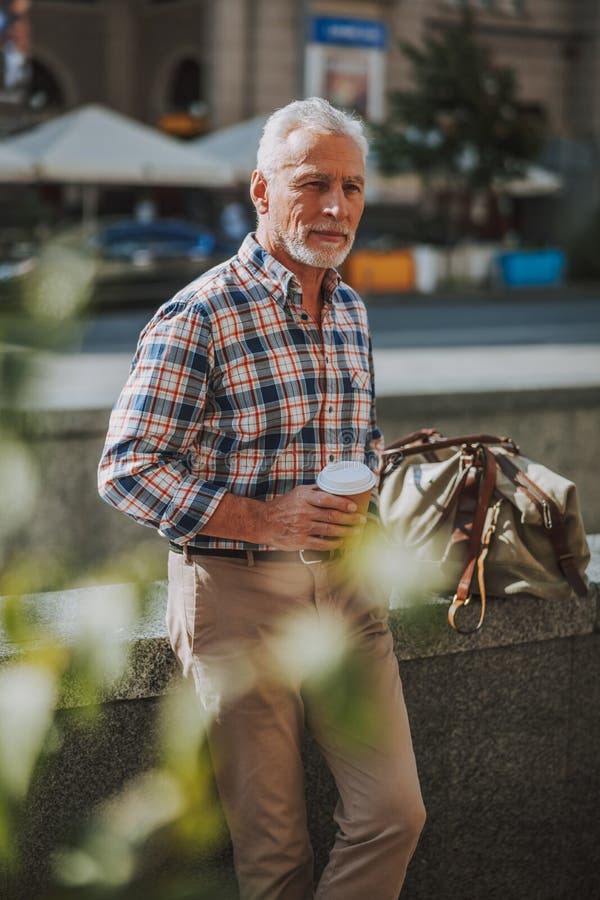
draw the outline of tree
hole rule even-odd
[[[473,220],[482,207],[489,209],[493,186],[523,174],[528,165],[539,153],[544,131],[543,116],[526,111],[517,100],[518,88],[514,72],[508,68],[495,65],[489,50],[478,42],[474,33],[474,17],[467,5],[460,21],[452,25],[439,36],[427,38],[421,47],[404,41],[399,47],[411,64],[412,90],[393,92],[390,97],[390,113],[384,124],[372,125],[373,143],[381,171],[387,174],[416,170],[422,177],[427,190],[445,194],[450,236],[466,210],[468,220]]]

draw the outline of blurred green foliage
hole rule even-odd
[[[441,175],[472,188],[488,187],[496,177],[510,178],[523,174],[528,163],[535,159],[540,149],[544,126],[538,115],[530,115],[518,102],[518,87],[514,71],[494,63],[488,49],[475,37],[473,12],[466,8],[460,22],[445,28],[439,36],[427,37],[422,45],[400,43],[402,52],[410,64],[413,90],[393,92],[390,97],[390,112],[386,122],[372,126],[375,148],[383,172],[416,171],[426,176]]]
[[[0,312],[0,492],[4,502],[0,525],[0,625],[0,893],[3,897],[22,896],[22,882],[31,860],[21,859],[23,836],[28,830],[36,781],[43,780],[56,753],[75,731],[102,728],[102,699],[127,671],[129,644],[124,638],[143,617],[149,584],[163,576],[163,562],[152,549],[112,559],[89,570],[78,569],[40,550],[34,557],[19,550],[18,533],[35,513],[37,499],[43,489],[44,475],[29,447],[23,407],[38,354],[67,348],[77,336],[80,316],[91,295],[94,273],[92,261],[60,241],[49,241],[40,251],[34,268],[2,288]],[[209,855],[227,839],[214,789],[206,742],[206,721],[193,691],[177,689],[163,698],[155,755],[157,765],[107,799],[73,831],[73,842],[54,848],[52,874],[37,897],[154,897],[161,900],[233,896],[233,884],[217,883],[208,865],[200,883],[160,864],[172,857]],[[31,594],[37,591],[56,591],[80,585],[98,586],[98,601],[81,605],[68,641],[53,633]],[[123,589],[106,593],[101,586],[123,584]]]
[[[538,157],[545,131],[545,118],[539,111],[531,112],[519,102],[518,84],[513,70],[495,63],[488,48],[476,38],[474,12],[467,6],[458,22],[445,27],[439,35],[429,36],[419,45],[402,42],[400,48],[410,67],[412,89],[392,92],[389,98],[389,115],[383,123],[371,125],[373,147],[383,173],[416,172],[423,178],[426,193],[422,204],[432,224],[441,217],[445,223],[446,237],[457,238],[457,224],[486,218],[493,201],[492,187],[524,174],[528,165]]]

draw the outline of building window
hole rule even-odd
[[[35,112],[57,111],[65,106],[64,94],[59,82],[48,67],[34,58],[31,61],[31,80],[27,100],[28,107]]]
[[[195,112],[204,99],[203,82],[203,73],[200,65],[196,60],[188,58],[179,62],[172,75],[168,96],[168,105],[171,110],[181,112]]]
[[[165,113],[158,123],[163,130],[181,137],[192,137],[203,133],[208,128],[208,107],[206,101],[205,74],[204,67],[196,60],[192,58],[183,58],[174,68],[169,79],[164,103]]]

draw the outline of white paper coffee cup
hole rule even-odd
[[[364,463],[350,461],[344,461],[328,464],[317,476],[317,485],[319,489],[328,493],[346,497],[356,503],[359,512],[364,515],[368,509],[371,491],[376,483],[376,476]]]

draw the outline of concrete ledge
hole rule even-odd
[[[593,583],[589,596],[584,598],[544,601],[534,597],[490,598],[484,624],[479,632],[469,635],[455,633],[447,623],[448,599],[431,598],[413,606],[390,610],[390,624],[399,661],[406,661],[531,643],[591,634],[600,628],[600,593]],[[114,640],[127,643],[130,659],[125,675],[105,688],[101,698],[105,702],[142,699],[159,696],[169,689],[178,676],[178,669],[168,641],[165,620],[167,593],[166,581],[152,584],[143,603],[141,616],[134,626],[115,628]],[[78,632],[87,607],[112,597],[127,599],[132,591],[131,585],[102,585],[31,596],[24,603],[35,616],[38,626],[61,641],[71,642]],[[76,707],[85,701],[77,683],[69,684],[60,702],[62,708]],[[588,571],[591,578],[600,580],[600,534],[589,538],[593,558]],[[0,666],[14,657],[16,650],[0,632]],[[477,622],[478,608],[476,601],[469,617]]]
[[[143,603],[140,617],[133,626],[118,627],[104,636],[125,644],[128,655],[128,664],[124,673],[119,679],[105,685],[100,695],[101,702],[145,699],[162,695],[179,676],[178,666],[169,644],[165,623],[166,601],[166,582],[157,582],[150,589]],[[132,601],[132,586],[124,584],[82,588],[31,596],[24,600],[27,611],[34,616],[38,628],[60,642],[73,643],[81,629],[81,624],[87,620],[86,608],[110,599]],[[67,682],[59,701],[59,708],[73,708],[88,702],[84,690],[76,681]],[[17,650],[0,630],[0,666],[13,659]]]

